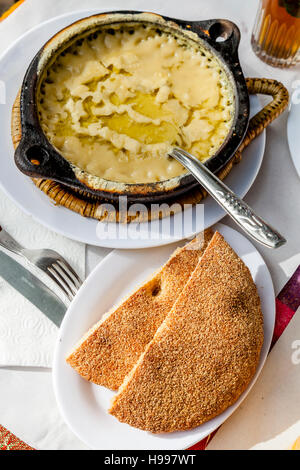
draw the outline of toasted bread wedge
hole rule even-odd
[[[86,334],[66,360],[86,380],[117,390],[140,356],[178,297],[196,266],[213,234],[209,229],[201,236],[195,239],[182,248],[177,249],[168,261],[154,276],[122,302],[119,306],[109,312]]]
[[[235,402],[248,385],[256,370],[263,341],[263,320],[258,293],[248,269],[219,233],[215,233],[213,238],[192,275],[178,299],[133,369],[124,381],[113,401],[109,412],[123,422],[146,431],[157,433],[191,429],[218,415]]]

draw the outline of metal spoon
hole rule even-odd
[[[261,218],[255,214],[253,210],[242,200],[234,193],[216,176],[201,163],[197,158],[185,151],[179,148],[174,148],[169,155],[174,158],[184,166],[218,203],[233,219],[249,236],[258,242],[270,248],[277,248],[286,243],[286,239],[275,230]]]

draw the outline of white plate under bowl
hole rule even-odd
[[[30,178],[22,174],[15,166],[13,156],[14,152],[11,140],[11,131],[10,126],[12,106],[23,79],[24,73],[34,55],[51,36],[64,27],[76,20],[94,13],[95,9],[62,15],[46,22],[30,30],[15,42],[0,59],[1,79],[5,84],[6,92],[6,99],[5,104],[0,104],[0,135],[2,154],[2,159],[0,177],[0,185],[7,194],[21,209],[39,222],[52,230],[65,236],[88,244],[112,248],[141,248],[165,245],[183,237],[175,237],[168,234],[169,226],[164,234],[165,226],[155,225],[154,230],[158,232],[158,236],[145,239],[133,237],[123,239],[119,237],[112,239],[109,235],[106,239],[97,237],[96,230],[98,223],[95,219],[84,218],[78,214],[63,207],[56,206],[49,198],[34,185]],[[240,197],[244,197],[256,178],[262,161],[265,145],[265,132],[244,151],[242,162],[235,166],[226,179],[226,184],[232,188]],[[225,213],[212,198],[208,197],[205,201],[204,226],[209,227],[224,217]],[[194,214],[190,219],[189,226],[185,228],[184,238],[190,236],[203,229],[201,217],[196,224]],[[251,96],[251,114],[258,112],[260,108],[257,96]],[[182,222],[179,216],[174,215],[174,226]],[[141,224],[141,231],[149,230],[146,224]],[[99,228],[104,228],[104,224]]]
[[[275,317],[275,300],[272,282],[267,266],[255,247],[240,233],[222,224],[218,224],[214,227],[221,232],[228,242],[249,268],[258,290],[260,296],[264,321],[264,340],[258,369],[250,385],[236,403],[214,419],[192,430],[159,435],[139,430],[122,423],[108,413],[109,404],[114,392],[86,381],[67,364],[65,359],[82,335],[107,311],[166,261],[174,249],[174,244],[147,250],[115,250],[98,265],[83,284],[70,306],[61,325],[56,345],[53,367],[53,379],[56,398],[61,412],[66,422],[74,433],[92,449],[159,449],[164,450],[189,448],[216,429],[230,416],[243,400],[256,380],[267,357],[273,333]]]
[[[300,125],[300,103],[296,102],[297,101],[293,102],[293,95],[291,101],[291,106],[288,117],[287,126],[287,131],[288,143],[292,160],[299,177],[300,177],[300,131],[299,133]],[[295,92],[295,98],[297,97],[296,94],[299,95],[299,88]]]

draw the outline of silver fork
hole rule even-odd
[[[65,259],[53,250],[47,249],[35,249],[31,250],[25,248],[20,244],[0,226],[0,245],[10,251],[25,258],[32,264],[47,274],[56,284],[67,297],[71,301],[82,283],[80,278]]]

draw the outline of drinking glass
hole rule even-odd
[[[300,40],[300,0],[260,0],[259,6],[253,31],[251,40],[252,48],[258,57],[270,65],[278,67],[289,67],[294,65],[299,62],[300,58],[299,50]]]

